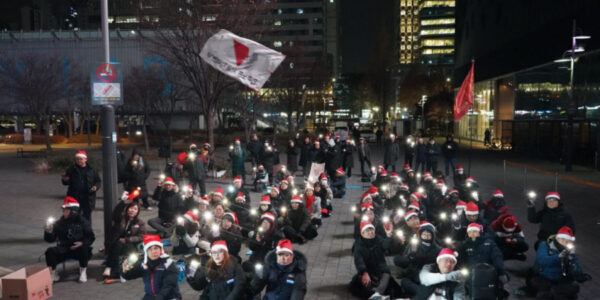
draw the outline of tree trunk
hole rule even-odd
[[[43,122],[41,117],[36,117],[36,134],[38,134],[38,135],[42,133]]]
[[[143,126],[142,131],[143,131],[145,147],[145,154],[147,154],[150,152],[149,145],[147,130],[147,113],[144,117],[142,126]]]
[[[210,113],[207,113],[205,116],[205,121],[207,132],[209,142],[213,149],[213,151],[216,147],[216,146],[214,142],[214,115]]]
[[[51,115],[47,114],[46,115],[44,118],[44,123],[46,128],[45,133],[45,138],[47,152],[52,150],[51,146],[50,135],[50,116]]]
[[[67,125],[67,131],[66,135],[68,139],[69,138],[73,136],[73,118],[72,113],[70,113],[68,114],[67,115],[66,121]]]

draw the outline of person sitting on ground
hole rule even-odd
[[[266,255],[264,263],[255,267],[255,271],[250,286],[251,292],[253,296],[258,295],[266,287],[265,294],[262,300],[280,299],[303,300],[307,291],[307,281],[306,276],[307,260],[304,254],[293,249],[290,240],[280,240],[275,250],[271,251]]]
[[[158,201],[158,217],[149,220],[148,223],[151,227],[155,229],[162,238],[166,238],[171,236],[173,232],[175,223],[174,223],[176,216],[180,210],[181,198],[178,194],[178,188],[172,178],[168,177],[163,181],[158,180],[158,185],[155,190],[153,196],[154,200]]]
[[[228,191],[226,195],[226,198],[230,200],[235,199],[235,198],[239,193],[243,193],[245,197],[245,201],[248,205],[249,204],[251,203],[251,199],[249,191],[244,188],[243,185],[243,181],[241,176],[237,176],[233,178],[233,185],[228,188]]]
[[[253,269],[255,264],[259,262],[263,262],[267,253],[275,248],[278,243],[283,237],[276,225],[276,215],[269,212],[263,213],[260,218],[260,223],[253,231],[249,233],[250,240],[248,240],[248,247],[252,252],[248,260],[241,265],[246,272],[251,272]]]
[[[281,206],[284,206],[289,208],[291,199],[293,195],[293,191],[289,188],[289,183],[288,179],[282,179],[280,183],[280,191]]]
[[[260,200],[259,205],[257,212],[257,216],[255,218],[254,222],[253,222],[255,227],[259,225],[262,222],[261,217],[264,214],[268,212],[276,216],[278,215],[274,208],[271,204],[271,199],[269,195],[263,195]]]
[[[197,195],[195,195],[192,185],[188,185],[183,187],[183,202],[181,206],[180,204],[180,213],[183,214],[190,210],[196,209],[199,203],[199,199]]]
[[[510,213],[505,201],[503,192],[499,189],[494,192],[492,197],[490,200],[483,203],[484,209],[484,216],[486,220],[490,223],[497,219],[500,215],[504,214],[508,214]]]
[[[344,170],[342,168],[338,168],[335,174],[336,174],[332,184],[331,183],[331,188],[333,193],[333,197],[336,198],[342,198],[345,196],[346,192],[346,178]]]
[[[248,232],[252,229],[253,223],[250,213],[250,205],[246,201],[246,197],[243,192],[239,192],[236,197],[232,198],[236,200],[234,200],[230,207],[231,211],[236,214],[239,225],[240,233],[245,237],[247,237]]]
[[[125,208],[119,224],[113,224],[110,234],[110,238],[107,244],[107,254],[108,256],[105,271],[104,269],[103,276],[106,283],[110,283],[111,279],[119,277],[118,271],[119,269],[119,256],[137,252],[137,245],[142,241],[142,237],[145,232],[145,223],[139,218],[140,206],[139,202],[130,202]]]
[[[303,244],[308,240],[312,239],[318,235],[316,228],[311,223],[309,211],[303,205],[302,197],[297,195],[292,197],[290,210],[283,213],[284,217],[283,226],[283,232],[287,238],[295,242]]]
[[[408,296],[414,297],[417,293],[420,285],[419,276],[420,272],[424,265],[436,263],[436,258],[442,249],[440,245],[437,244],[436,237],[436,228],[429,222],[423,221],[418,232],[418,238],[411,238],[410,243],[406,246],[403,254],[394,257],[394,264],[399,267],[403,268],[403,278],[400,282],[402,289],[406,292]]]
[[[323,217],[330,217],[330,210],[327,208],[332,206],[331,201],[333,198],[333,194],[328,186],[328,182],[326,177],[321,180],[313,185],[314,189],[314,193],[315,197],[320,199],[320,205],[322,214],[320,215]]]
[[[320,197],[316,196],[314,193],[314,188],[312,184],[307,184],[305,189],[304,198],[304,203],[311,216],[311,223],[318,228],[322,225],[322,212],[321,201]]]
[[[79,282],[87,282],[87,268],[90,257],[91,250],[91,246],[95,239],[90,223],[81,215],[79,204],[75,198],[68,196],[64,200],[62,205],[63,213],[61,218],[56,221],[49,219],[45,227],[44,234],[44,240],[49,243],[56,242],[57,246],[48,248],[45,253],[46,262],[47,266],[51,268],[52,277],[54,282],[60,281],[60,277],[56,269],[57,264],[69,258],[79,260],[80,272]]]
[[[221,222],[220,226],[215,225],[211,225],[211,231],[208,237],[208,241],[213,243],[218,240],[223,240],[227,243],[228,247],[228,251],[229,255],[233,257],[241,264],[241,257],[238,255],[241,249],[242,237],[239,228],[239,224],[237,216],[234,212],[228,211],[225,212]]]
[[[360,298],[381,299],[383,295],[387,295],[390,291],[390,281],[391,277],[389,267],[386,262],[385,255],[388,249],[392,247],[393,241],[390,237],[383,238],[379,237],[375,234],[375,226],[369,222],[362,222],[360,226],[360,238],[355,242],[353,250],[354,263],[357,273],[353,277],[349,285],[350,292],[354,295]]]
[[[282,203],[282,199],[280,196],[280,192],[279,188],[275,186],[271,186],[269,192],[270,201],[273,208],[277,210],[281,208]]]
[[[374,208],[372,203],[362,203],[359,207],[361,215],[357,218],[354,219],[354,232],[353,236],[355,240],[359,240],[361,232],[360,231],[360,224],[363,222],[370,222],[375,228],[376,235],[382,238],[385,238],[385,229],[381,221],[376,216],[374,212]]]
[[[502,253],[505,260],[510,259],[515,259],[525,261],[526,259],[526,253],[529,247],[525,240],[523,232],[520,224],[518,224],[515,217],[507,213],[500,215],[497,219],[492,222],[491,227],[495,234],[495,240]]]
[[[200,231],[199,216],[196,210],[190,210],[181,216],[177,217],[177,221],[175,230],[176,234],[173,239],[172,243],[173,247],[173,254],[176,255],[181,254],[188,255],[197,253],[201,235]]]
[[[440,251],[436,259],[436,263],[428,264],[423,267],[419,274],[420,284],[417,295],[411,299],[423,300],[432,299],[441,300],[466,299],[465,287],[465,283],[468,273],[455,270],[457,259],[453,251],[447,248]]]
[[[170,259],[168,254],[165,253],[161,239],[158,235],[143,235],[143,245],[144,257],[143,261],[129,261],[134,257],[129,257],[124,260],[121,266],[121,273],[123,278],[127,280],[131,280],[142,277],[144,282],[144,295],[143,300],[162,299],[182,299],[178,284],[178,270],[174,261]]]
[[[224,192],[222,188],[220,187],[217,188],[217,189],[209,194],[209,198],[211,199],[210,205],[213,207],[218,204],[222,204],[224,199]]]
[[[537,294],[537,299],[577,299],[579,290],[579,286],[576,281],[584,282],[590,275],[583,275],[581,267],[579,263],[578,255],[575,251],[574,244],[575,238],[572,229],[567,226],[563,226],[556,234],[551,236],[545,241],[541,242],[538,248],[536,258],[536,274],[531,280],[532,285]]]
[[[207,266],[192,266],[191,263],[187,275],[187,281],[194,290],[203,291],[199,299],[208,300],[229,300],[244,299],[246,283],[246,277],[239,263],[229,255],[229,251],[228,246],[224,240],[214,241],[211,247],[211,256],[206,265]]]
[[[563,203],[560,200],[560,194],[556,192],[548,192],[545,197],[545,204],[543,209],[539,211],[536,210],[535,201],[535,197],[528,197],[528,221],[535,224],[540,224],[540,227],[537,236],[538,241],[535,242],[536,250],[538,244],[543,241],[546,241],[548,237],[556,233],[561,227],[566,226],[570,228],[575,232],[575,225],[572,217],[566,210]]]
[[[470,223],[475,223],[481,225],[482,229],[482,234],[487,238],[493,239],[495,235],[490,228],[488,224],[480,215],[479,211],[479,207],[473,202],[468,202],[463,216],[457,216],[456,220],[452,220],[453,224],[453,240],[461,242],[467,238],[467,229]]]
[[[478,264],[484,263],[492,266],[496,269],[496,273],[500,282],[505,285],[508,281],[508,276],[504,266],[504,263],[502,253],[494,241],[482,235],[483,231],[483,226],[477,223],[470,223],[467,229],[468,238],[463,242],[459,249],[459,255],[460,263],[464,265],[471,270]]]

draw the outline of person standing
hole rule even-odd
[[[431,137],[427,146],[427,151],[426,155],[427,161],[426,171],[428,171],[432,173],[433,174],[437,172],[438,166],[438,158],[441,152],[441,150],[439,146],[435,143],[435,140],[432,136],[432,139]]]
[[[269,183],[269,185],[271,185],[273,181],[273,170],[275,162],[275,155],[273,146],[268,143],[268,141],[266,141],[264,145],[265,146],[261,148],[260,157],[260,162],[264,167],[268,175]]]
[[[148,199],[148,192],[146,184],[146,180],[150,174],[150,170],[148,165],[138,151],[134,149],[131,157],[128,164],[125,167],[125,178],[126,176],[125,189],[127,191],[133,191],[139,188],[140,192],[138,198],[142,199],[142,204],[145,209],[149,209],[150,205]]]
[[[357,150],[360,163],[361,171],[361,176],[368,176],[368,172],[370,172],[372,165],[371,166],[370,155],[370,150],[368,144],[367,144],[365,139],[361,137],[360,139],[360,143]],[[366,173],[364,167],[364,166],[366,163],[368,168]]]
[[[310,163],[310,156],[311,146],[310,137],[306,136],[303,143],[300,146],[300,156],[299,165],[302,166],[303,170],[303,177],[307,177],[310,171],[311,164]]]
[[[98,173],[87,163],[88,159],[87,153],[80,149],[75,155],[75,164],[66,169],[65,173],[61,177],[62,184],[68,186],[67,195],[76,199],[79,203],[82,215],[85,219],[92,223],[91,216],[96,204],[96,192],[101,186],[101,180]]]
[[[206,193],[205,179],[208,167],[208,160],[206,156],[196,151],[190,151],[186,157],[184,168],[185,172],[187,173],[190,185],[195,189],[198,184],[202,196]],[[181,181],[177,184],[183,184]]]
[[[419,169],[421,169],[420,173],[424,173],[426,171],[427,151],[427,146],[426,146],[422,137],[417,138],[417,143],[415,151],[416,160],[415,165],[414,171],[418,173],[419,173]]]
[[[259,160],[262,147],[262,145],[256,133],[253,133],[250,141],[247,146],[247,151],[248,151],[250,155],[252,160],[252,164],[254,167],[258,165]]]
[[[293,139],[290,139],[288,144],[287,155],[287,167],[290,173],[290,174],[294,175],[298,168],[298,156],[299,152],[295,142]]]
[[[405,156],[404,162],[405,166],[407,163],[411,168],[413,166],[413,162],[415,153],[415,142],[413,139],[412,135],[409,135],[405,140],[404,146],[404,150]]]
[[[232,149],[230,150],[229,155],[232,165],[232,177],[240,176],[245,183],[245,168],[244,164],[246,159],[246,149],[242,148],[241,144],[239,139],[236,139]]]
[[[390,170],[390,165],[391,167],[391,171],[394,172],[396,171],[396,164],[399,157],[399,147],[395,140],[395,136],[394,134],[390,134],[390,138],[388,142],[386,144],[384,158],[384,167],[386,170]]]
[[[491,143],[491,132],[489,128],[487,128],[484,133],[484,146],[486,145],[490,145]]]
[[[344,169],[346,173],[348,178],[350,178],[354,164],[353,154],[355,150],[354,141],[350,139],[347,139],[342,149],[343,155],[343,169]]]
[[[458,144],[454,141],[452,136],[448,136],[445,143],[443,144],[442,149],[445,160],[445,175],[449,177],[449,170],[454,170],[456,165],[456,159],[458,148]],[[450,166],[453,169],[449,169]]]

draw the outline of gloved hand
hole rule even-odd
[[[446,280],[448,281],[452,281],[459,282],[462,278],[461,272],[459,271],[453,271],[447,274],[446,275]]]
[[[509,279],[507,275],[505,273],[504,275],[500,275],[499,277],[499,281],[503,284],[504,284],[508,283]]]
[[[528,200],[528,206],[533,207],[531,206],[535,206],[535,202],[536,202],[535,198],[528,197],[527,202]]]

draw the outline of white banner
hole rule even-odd
[[[319,178],[319,175],[324,172],[325,164],[323,163],[319,164],[315,163],[312,163],[310,173],[308,178],[308,182],[312,184],[313,183],[317,182]]]
[[[240,37],[222,28],[219,32],[209,38],[205,44],[200,54],[203,60],[218,70],[229,76],[238,80],[253,90],[258,91],[262,87],[272,74],[286,57],[281,53],[266,47],[252,40]]]

